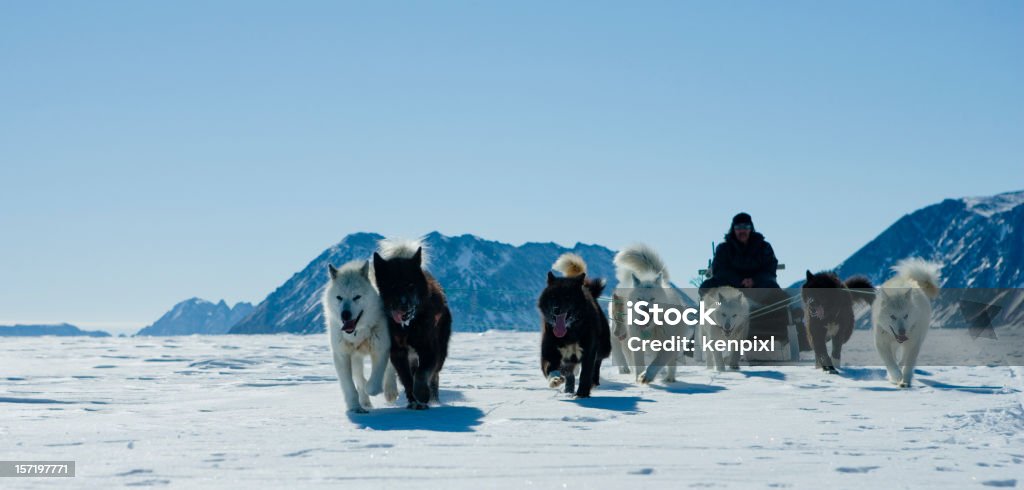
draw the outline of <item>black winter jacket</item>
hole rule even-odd
[[[726,235],[725,242],[717,245],[712,265],[712,270],[715,283],[737,287],[741,287],[742,280],[746,278],[753,278],[755,288],[779,287],[776,281],[778,261],[770,244],[766,241],[761,233],[752,232],[746,245],[739,242],[731,232]]]

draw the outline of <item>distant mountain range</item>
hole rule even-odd
[[[0,326],[0,337],[37,336],[77,336],[100,337],[110,337],[109,333],[102,331],[90,331],[82,330],[78,327],[67,323],[60,324],[40,325],[28,325],[18,324],[11,326]]]
[[[151,325],[140,330],[136,335],[162,336],[200,334],[226,334],[230,328],[252,312],[254,308],[252,304],[243,301],[230,308],[223,299],[216,304],[199,298],[191,298],[177,304],[168,312]]]
[[[874,282],[879,283],[891,276],[890,268],[901,259],[908,257],[920,257],[944,264],[941,274],[942,286],[948,288],[1024,288],[1024,208],[1024,190],[982,198],[948,199],[904,216],[840,264],[835,271],[844,277],[855,274],[865,274]]]
[[[480,331],[490,329],[537,330],[539,318],[535,310],[535,301],[545,284],[547,272],[559,254],[570,251],[580,254],[587,261],[591,276],[607,278],[610,287],[614,287],[612,259],[615,252],[602,246],[581,244],[568,248],[551,243],[527,243],[518,247],[469,235],[450,237],[434,232],[425,237],[431,256],[429,269],[445,288],[453,314],[453,328],[460,331]],[[230,333],[316,333],[324,330],[319,300],[326,281],[328,264],[340,265],[354,259],[365,260],[371,256],[382,236],[374,233],[357,233],[346,236],[340,243],[326,250],[261,302],[253,313],[231,328]]]
[[[944,288],[1024,288],[1024,190],[989,197],[949,199],[904,216],[838,266],[835,270],[843,277],[862,273],[878,285],[891,275],[890,268],[902,258],[921,257],[943,263],[942,278]],[[435,232],[425,238],[433,256],[430,269],[448,292],[456,330],[475,331],[490,329],[536,330],[537,319],[534,303],[543,286],[546,272],[557,256],[567,251],[579,253],[586,259],[593,275],[609,279],[609,289],[615,286],[612,261],[614,251],[598,245],[577,244],[570,249],[551,243],[528,243],[518,247],[469,235],[451,237]],[[350,260],[369,258],[382,236],[372,233],[353,233],[322,253],[268,296],[247,315],[228,329],[220,327],[198,332],[194,325],[207,325],[193,321],[181,322],[172,330],[179,333],[315,333],[324,331],[319,303],[328,264],[340,265]],[[952,294],[937,301],[937,317],[947,320],[959,319],[955,298]],[[1017,322],[1024,318],[1024,307],[1007,309],[1002,321]],[[1024,295],[1012,291],[1002,297],[1003,304],[1024,305]]]
[[[1024,320],[1024,228],[1024,190],[989,196],[945,200],[902,217],[837,267],[836,272],[844,278],[856,274],[867,275],[877,286],[892,276],[891,267],[902,258],[919,257],[938,262],[943,265],[940,275],[943,291],[934,306],[934,324],[945,326],[968,326],[960,310],[960,302],[966,295],[979,302],[990,302],[997,297],[1003,315],[992,319],[998,324],[1021,325]],[[972,288],[968,293],[962,288]]]

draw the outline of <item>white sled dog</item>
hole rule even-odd
[[[750,312],[749,302],[744,294],[735,288],[728,286],[709,289],[702,298],[707,306],[715,305],[715,309],[710,316],[716,325],[705,325],[699,326],[700,333],[712,342],[719,340],[746,340],[749,334]],[[740,354],[738,350],[729,350],[727,360],[720,350],[715,350],[709,353],[704,352],[707,368],[714,368],[719,371],[724,371],[727,364],[730,369],[738,370]],[[703,341],[698,335],[696,348],[701,348]]]
[[[931,300],[937,296],[939,291],[939,270],[942,265],[917,258],[903,259],[891,269],[897,274],[880,286],[872,309],[872,321],[876,348],[886,366],[889,381],[902,388],[910,387],[916,362],[923,342],[930,326],[931,314]],[[902,346],[901,364],[897,363],[896,352]]]
[[[372,407],[369,396],[379,394],[384,388],[385,371],[387,371],[387,384],[385,398],[392,403],[398,396],[394,370],[390,369],[389,360],[390,341],[382,304],[378,294],[369,280],[370,266],[367,260],[356,260],[344,264],[340,269],[329,264],[329,280],[322,298],[322,307],[335,367],[348,410],[357,413],[365,413]],[[364,358],[369,355],[372,366],[369,382],[364,378]]]
[[[668,273],[661,259],[654,250],[644,244],[633,244],[618,252],[614,258],[618,283],[610,306],[612,326],[611,338],[613,359],[623,375],[630,372],[627,354],[627,341],[629,337],[641,337],[645,339],[668,341],[674,335],[686,336],[679,326],[657,326],[652,323],[642,326],[626,324],[626,305],[628,301],[645,301],[666,307],[683,305],[683,300],[671,285]],[[664,382],[675,382],[679,352],[663,351],[656,353],[633,352],[632,364],[637,370],[636,381],[642,383],[651,383],[662,369],[667,366]]]

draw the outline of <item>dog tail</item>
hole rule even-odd
[[[422,250],[421,255],[421,264],[426,267],[428,260],[428,251],[427,246],[423,238],[411,239],[391,238],[383,239],[378,242],[378,253],[386,260],[397,258],[412,258],[418,250]]]
[[[669,280],[668,273],[663,262],[660,257],[653,249],[646,245],[642,244],[631,244],[616,254],[613,261],[617,269],[617,276],[626,276],[618,278],[620,282],[627,282],[629,276],[625,275],[631,273],[641,275],[655,275],[661,273],[666,284]]]
[[[606,284],[606,280],[598,278],[600,279],[588,279],[586,282],[586,286],[591,295],[595,300],[599,298],[604,291]]]
[[[908,258],[902,260],[895,265],[892,269],[898,276],[916,282],[923,291],[930,299],[934,299],[938,295],[939,289],[939,271],[941,268],[941,264],[930,262],[920,258]]]
[[[858,275],[849,278],[844,282],[844,286],[854,294],[852,296],[854,301],[862,301],[867,304],[872,304],[875,294],[874,287],[868,278],[864,276]]]
[[[552,267],[552,269],[561,273],[567,277],[578,276],[587,272],[587,265],[581,256],[573,253],[564,253],[556,260]]]

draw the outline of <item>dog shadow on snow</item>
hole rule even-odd
[[[585,408],[624,412],[638,412],[640,402],[649,403],[655,401],[637,396],[602,396],[596,389],[590,398],[569,398],[562,400],[563,402],[572,403]]]
[[[674,383],[668,384],[653,383],[648,385],[650,388],[659,390],[674,394],[686,394],[690,395],[701,394],[711,394],[726,390],[724,386],[705,384],[681,382],[678,381]]]
[[[1006,388],[1002,386],[976,386],[954,385],[926,378],[922,378],[919,376],[932,376],[931,372],[920,369],[914,369],[915,377],[913,384],[919,386],[927,386],[934,389],[953,391],[976,394],[1001,394],[1006,393]],[[847,379],[858,381],[881,382],[885,386],[875,386],[861,388],[868,391],[906,391],[891,385],[887,382],[887,371],[883,368],[855,367],[845,367],[840,369],[840,376]]]
[[[410,410],[402,406],[387,406],[373,409],[365,414],[346,413],[349,420],[360,429],[369,429],[386,431],[395,430],[422,430],[438,432],[473,432],[475,427],[481,424],[485,413],[477,407],[450,405],[446,403],[463,401],[464,397],[459,391],[441,390],[440,395],[443,405],[433,405],[427,410]],[[399,398],[404,401],[404,395]]]

